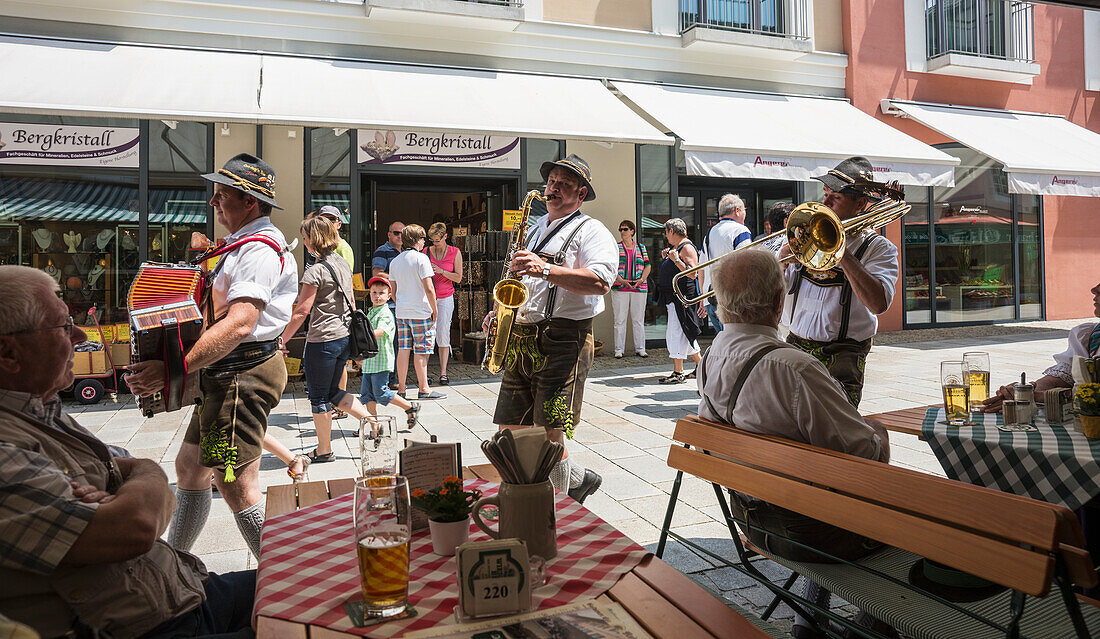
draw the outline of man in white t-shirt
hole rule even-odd
[[[427,363],[435,342],[437,301],[432,280],[434,273],[428,256],[422,252],[427,234],[422,226],[413,224],[404,227],[401,232],[402,252],[390,262],[389,271],[395,290],[396,303],[395,310],[398,337],[396,367],[398,393],[404,397],[409,357],[411,351],[418,384],[418,399],[444,399],[446,394],[430,390],[428,383]]]
[[[710,229],[704,242],[701,262],[722,256],[752,241],[751,231],[743,224],[747,214],[743,200],[738,195],[727,193],[719,201],[718,207],[719,219],[715,226]],[[716,332],[721,332],[724,326],[717,314],[717,308],[713,295],[707,302],[706,307],[710,323]],[[712,289],[712,268],[704,269],[703,287],[702,292],[706,293]]]

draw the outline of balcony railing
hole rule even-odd
[[[810,40],[808,0],[680,0],[681,34],[698,27],[803,40]]]
[[[1017,0],[926,0],[927,51],[929,60],[949,54],[959,54],[1023,62],[1034,62],[1032,2]]]

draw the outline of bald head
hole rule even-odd
[[[721,260],[715,270],[713,286],[717,297],[719,317],[725,322],[746,323],[777,326],[783,303],[783,275],[777,259],[771,251],[763,249],[749,249],[732,252]]]

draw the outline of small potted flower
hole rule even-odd
[[[1087,438],[1094,439],[1100,438],[1100,383],[1082,383],[1075,386],[1074,403],[1074,409],[1081,421],[1082,429]]]
[[[462,480],[453,476],[447,476],[439,486],[429,491],[418,489],[413,491],[410,497],[412,506],[426,513],[429,519],[429,527],[435,553],[444,556],[453,556],[458,546],[466,542],[470,528],[470,514],[472,505],[482,496],[478,489],[464,490]]]

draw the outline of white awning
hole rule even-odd
[[[876,180],[897,181],[906,185],[929,186],[949,186],[953,184],[953,168],[959,160],[903,133],[852,106],[847,100],[693,88],[614,81],[613,86],[655,121],[681,138],[689,175],[792,180],[804,181],[825,173],[848,156],[865,156],[872,162]]]
[[[265,56],[263,81],[262,108],[266,117],[281,120],[305,120],[319,124],[351,123],[364,128],[483,132],[542,138],[562,138],[616,142],[671,144],[675,141],[652,126],[609,91],[600,80],[489,71],[417,67],[300,58]]]
[[[0,94],[0,109],[15,112],[317,126],[493,133],[529,137],[665,144],[674,141],[652,126],[609,91],[600,80],[422,66],[377,64],[292,56],[148,46],[79,43],[46,39],[0,37],[0,72],[6,88]]]
[[[910,118],[1003,164],[1010,192],[1040,195],[1070,195],[1100,197],[1100,135],[1070,122],[1061,116],[1055,115],[941,105],[894,100],[882,100],[881,107],[883,112]]]

